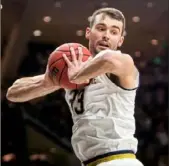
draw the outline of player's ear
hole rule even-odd
[[[85,35],[86,39],[89,39],[91,30],[88,26],[86,29],[86,31]]]
[[[118,43],[118,47],[121,47],[124,41],[124,36],[121,36],[121,37]]]

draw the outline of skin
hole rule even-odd
[[[122,47],[120,46],[122,45],[124,40],[124,36],[122,36],[123,24],[122,22],[111,18],[110,16],[102,14],[100,14],[96,16],[95,21],[92,27],[91,28],[87,27],[86,32],[86,39],[90,40],[89,41],[89,49],[93,56],[94,55],[98,54],[101,51],[107,49],[101,45],[103,43],[109,46],[107,47],[112,50],[117,50],[118,47]]]

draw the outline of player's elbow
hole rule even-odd
[[[11,88],[9,88],[6,94],[6,98],[10,101],[14,102],[15,100],[15,98],[13,94],[12,95],[12,91]]]
[[[11,96],[9,96],[7,95],[6,97],[9,101],[14,102],[20,102],[17,100],[15,100],[17,99]]]
[[[23,98],[19,98],[9,94],[7,94],[6,97],[9,101],[17,103],[20,103],[28,101],[29,100],[27,100]]]
[[[21,101],[20,98],[19,99],[13,91],[13,88],[9,88],[6,94],[6,97],[9,101],[14,102],[23,102],[25,101]]]
[[[11,93],[11,88],[8,88],[6,95],[6,97],[9,101],[10,100],[12,96]]]

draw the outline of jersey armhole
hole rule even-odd
[[[139,73],[137,74],[136,79],[136,87],[131,89],[129,89],[125,88],[120,85],[118,85],[114,82],[113,81],[110,76],[106,73],[107,74],[105,74],[108,79],[114,84],[118,87],[122,89],[122,90],[129,91],[133,91],[138,89],[139,85]]]

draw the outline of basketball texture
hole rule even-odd
[[[72,61],[70,47],[73,47],[75,51],[78,60],[79,53],[78,55],[78,47],[82,47],[83,56],[82,60],[83,62],[88,60],[88,59],[91,55],[90,51],[85,47],[82,45],[78,43],[67,43],[60,46],[50,54],[48,61],[49,73],[50,71],[51,78],[53,82],[58,84],[59,82],[59,86],[62,88],[69,89],[78,89],[85,86],[87,84],[75,84],[70,82],[67,74],[68,70],[68,67],[63,57],[63,52],[68,57],[70,61]]]

